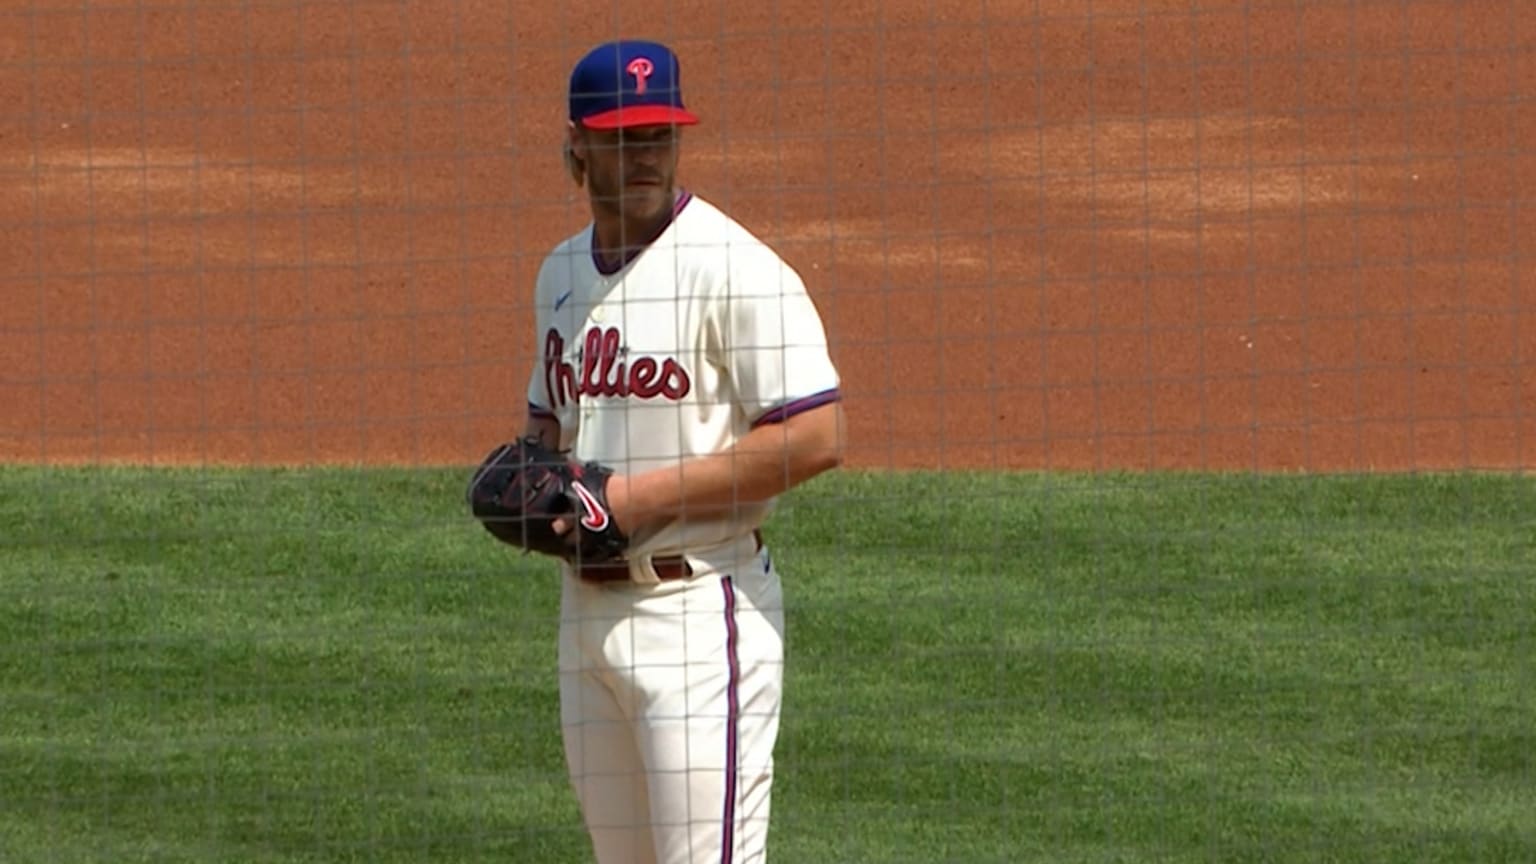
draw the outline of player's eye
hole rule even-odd
[[[674,140],[676,136],[676,128],[668,126],[631,130],[620,130],[620,146],[641,147],[660,147],[669,146]]]

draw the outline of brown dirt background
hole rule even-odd
[[[686,143],[683,179],[774,243],[803,271],[825,314],[846,386],[854,465],[1092,469],[1355,470],[1524,469],[1536,458],[1536,20],[1525,0],[1356,1],[1160,0],[794,0],[734,6],[714,0],[548,4],[440,0],[192,3],[7,0],[0,4],[0,263],[0,460],[468,464],[520,426],[534,342],[527,304],[539,257],[586,218],[557,161],[567,69],[590,43],[618,35],[665,38],[682,54],[687,99],[707,120]]]

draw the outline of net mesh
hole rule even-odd
[[[584,835],[566,784],[553,699],[555,591],[533,563],[496,558],[457,508],[462,470],[523,423],[538,263],[590,216],[561,164],[566,75],[587,46],[618,35],[662,38],[679,52],[688,104],[705,119],[685,134],[681,180],[770,242],[802,273],[825,319],[848,416],[847,474],[790,499],[777,516],[805,641],[793,643],[776,839],[795,860],[939,861],[1110,860],[1516,860],[1534,855],[1530,593],[1536,334],[1536,18],[1521,0],[785,0],[538,4],[439,0],[185,3],[9,0],[0,6],[0,459],[7,461],[0,695],[15,723],[0,740],[0,845],[15,860],[587,860]],[[1199,723],[1203,714],[1247,735],[1254,751]]]

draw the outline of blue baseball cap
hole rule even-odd
[[[621,40],[602,44],[593,49],[576,64],[570,77],[569,112],[571,122],[593,129],[611,129],[647,125],[691,125],[699,123],[699,118],[685,108],[680,87],[680,65],[675,54],[662,43],[640,40]]]

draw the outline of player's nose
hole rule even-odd
[[[647,146],[637,146],[626,150],[626,163],[632,166],[639,166],[652,167],[658,164],[662,153],[659,148]]]
[[[627,162],[623,170],[623,179],[628,183],[661,182],[661,174],[659,162],[653,159],[637,159]]]

